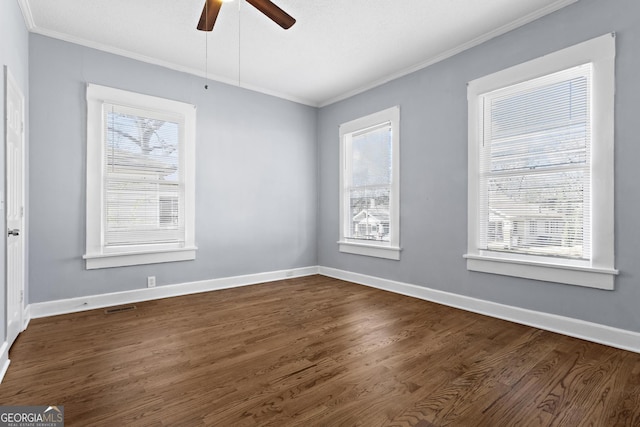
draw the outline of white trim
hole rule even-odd
[[[10,364],[9,355],[9,347],[6,341],[0,346],[0,382],[1,384]]]
[[[210,72],[206,73],[202,70],[181,65],[168,61],[158,59],[124,49],[118,48],[112,46],[59,32],[52,30],[38,27],[34,23],[33,26],[28,28],[30,32],[52,38],[79,45],[154,65],[160,66],[169,69],[194,75],[202,78],[242,88],[309,106],[318,107],[318,102],[265,88],[258,86],[240,82],[236,79],[222,76]]]
[[[127,291],[66,299],[36,303],[30,305],[32,319],[84,311],[112,306],[186,295],[244,286],[313,275],[318,273],[318,267],[314,266],[239,276],[229,277],[177,284],[158,286],[154,288],[144,288]]]
[[[96,269],[147,264],[192,260],[196,259],[196,247],[183,248],[172,250],[120,253],[88,254],[82,256],[86,261],[86,269]]]
[[[28,31],[33,31],[36,27],[36,26],[31,9],[30,5],[28,0],[17,0],[22,13]]]
[[[576,319],[497,303],[424,287],[327,267],[319,267],[319,274],[412,297],[421,299],[509,321],[534,327],[622,349],[640,353],[640,333]]]
[[[466,254],[462,257],[467,258],[467,270],[532,279],[608,290],[613,290],[615,277],[619,272],[615,269],[584,267],[559,264],[535,262],[524,260]]]
[[[386,246],[371,244],[347,241],[338,241],[340,252],[374,257],[395,260],[399,260],[400,256],[401,248],[396,246]]]
[[[306,105],[320,108],[351,97],[422,69],[451,57],[503,34],[525,25],[574,3],[579,0],[559,0],[526,16],[522,17],[444,52],[429,58],[417,64],[384,76],[358,88],[354,89],[331,98],[319,101],[298,97],[292,95],[253,85],[241,84],[235,79],[217,75],[207,74],[202,70],[181,65],[122,49],[55,31],[38,27],[33,20],[28,0],[18,0],[29,31],[34,33],[129,58],[143,62],[217,81],[225,84],[245,88],[257,92]]]
[[[321,108],[364,92],[420,70],[449,58],[499,36],[529,23],[563,8],[578,1],[579,0],[559,0],[543,8],[537,10],[532,13],[486,33],[472,40],[452,48],[444,52],[429,58],[417,64],[385,76],[372,82],[329,99],[320,102],[317,106]]]
[[[339,126],[340,165],[339,181],[340,185],[339,219],[340,218],[338,243],[340,252],[397,260],[400,259],[400,133],[400,106],[394,106],[344,123]],[[356,240],[345,236],[345,227],[352,221],[347,194],[345,190],[351,169],[351,149],[351,141],[354,135],[364,132],[383,124],[386,126],[389,122],[391,127],[391,178],[389,208],[390,238],[388,242]]]
[[[87,133],[86,214],[86,253],[83,257],[86,261],[86,269],[93,269],[168,262],[193,260],[197,249],[195,245],[195,180],[196,106],[184,102],[147,95],[89,83],[86,89],[87,111]],[[103,245],[103,185],[104,180],[103,173],[104,124],[103,107],[104,103],[145,110],[164,115],[176,116],[181,122],[181,144],[180,169],[183,176],[184,189],[185,222],[184,247],[175,246],[161,250],[151,245],[142,247],[136,251],[125,250],[107,254]]]
[[[609,290],[613,290],[616,273],[614,255],[614,143],[615,50],[615,33],[609,33],[482,77],[468,83],[468,206],[467,270],[477,271]],[[482,119],[484,95],[494,91],[587,63],[592,63],[592,124],[593,136],[591,150],[591,256],[587,268],[579,269],[558,266],[562,262],[558,257],[544,262],[537,262],[541,257],[521,256],[512,254],[515,260],[488,255],[480,246],[480,193],[480,154],[482,139]]]
[[[301,268],[222,278],[113,293],[45,302],[31,304],[28,308],[33,318],[39,318],[145,301],[264,283],[318,274],[384,290],[480,314],[542,329],[622,349],[640,353],[640,333],[562,316],[515,307],[425,287],[322,266],[311,266]],[[4,372],[9,364],[7,343],[0,350],[0,367],[4,365]]]
[[[24,307],[22,320],[23,322],[21,332],[24,332],[27,328],[30,322],[31,318],[31,309],[30,304],[25,307]]]

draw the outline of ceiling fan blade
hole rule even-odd
[[[290,28],[296,21],[294,18],[289,15],[276,5],[269,0],[248,0],[246,1],[256,8],[284,29]]]
[[[219,12],[222,5],[222,0],[206,0],[200,19],[197,26],[197,29],[203,31],[212,31],[214,25]]]

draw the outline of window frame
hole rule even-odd
[[[340,155],[340,188],[339,195],[340,199],[339,214],[339,239],[338,243],[340,252],[394,260],[399,260],[401,251],[400,242],[400,207],[399,198],[400,192],[399,171],[400,137],[399,133],[400,117],[400,109],[398,105],[345,123],[339,126]],[[351,222],[348,195],[346,188],[351,165],[349,153],[353,135],[381,125],[389,123],[391,127],[391,178],[389,202],[389,241],[368,241],[348,238],[345,231]]]
[[[195,232],[195,142],[196,106],[186,103],[89,83],[86,90],[87,108],[87,156],[86,195],[86,253],[82,256],[86,261],[86,270],[95,269],[168,262],[192,260],[196,258]],[[104,108],[106,104],[114,105],[168,117],[178,117],[181,127],[181,153],[179,167],[182,171],[184,190],[185,232],[183,244],[139,245],[132,247],[106,248],[104,244],[104,196],[105,192],[104,165],[105,124]]]
[[[610,290],[614,290],[614,280],[619,271],[614,268],[614,107],[615,85],[615,33],[610,33],[474,80],[468,83],[468,236],[466,257],[468,270],[574,285]],[[591,116],[592,120],[591,161],[591,260],[585,261],[541,256],[491,252],[480,248],[480,154],[482,135],[483,96],[488,93],[588,63],[592,64]]]

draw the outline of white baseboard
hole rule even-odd
[[[31,307],[32,306],[28,305],[27,306],[23,308],[22,325],[22,327],[21,332],[25,331],[27,328],[31,318]]]
[[[145,288],[127,291],[37,303],[30,304],[28,308],[30,315],[26,320],[25,326],[30,318],[38,318],[70,313],[83,311],[112,306],[185,295],[250,285],[318,274],[318,266],[308,267],[239,276],[160,286],[153,288]]]
[[[640,353],[640,333],[616,328],[567,317],[510,306],[424,287],[326,267],[318,267],[319,274],[396,293],[421,299],[489,316],[554,332],[622,349]]]
[[[9,356],[9,344],[5,341],[0,347],[0,383],[1,383],[8,369],[10,363]]]
[[[25,311],[25,328],[31,318],[37,318],[164,298],[244,286],[318,274],[372,287],[441,304],[558,333],[622,349],[640,353],[640,333],[557,315],[520,308],[424,287],[327,267],[312,266],[302,268],[215,279],[105,294],[30,304]],[[3,347],[0,357],[0,379],[9,365],[8,350]]]

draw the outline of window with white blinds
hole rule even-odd
[[[591,64],[586,64],[482,95],[482,146],[480,150],[480,194],[481,248],[487,250],[590,260],[590,251],[591,109]]]
[[[87,89],[88,115],[87,168],[87,252],[85,256],[88,269],[195,259],[194,229],[195,107],[184,103],[90,84]]]
[[[181,155],[180,132],[184,125],[179,116],[165,117],[151,111],[146,111],[110,104],[104,104],[105,117],[104,172],[104,248],[141,245],[184,244],[185,237],[184,204],[184,173],[180,160]]]
[[[469,82],[468,88],[469,122],[468,229],[467,266],[469,270],[605,289],[613,289],[615,274],[614,262],[613,167],[615,68],[615,33],[602,36]]]
[[[398,181],[399,153],[399,107],[394,107],[344,124],[340,128],[341,152],[341,210],[340,251],[345,252],[399,260],[399,185]]]

